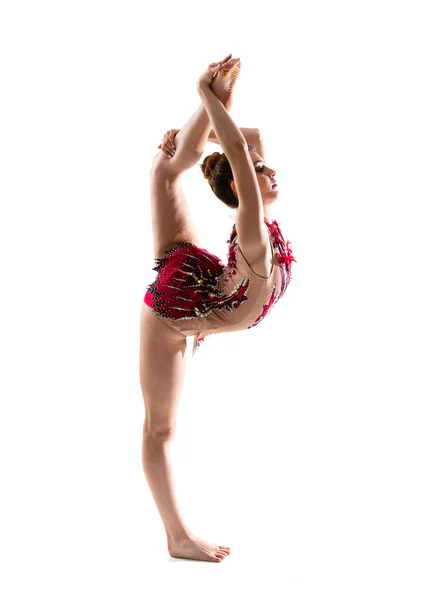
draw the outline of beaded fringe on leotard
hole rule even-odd
[[[189,242],[180,242],[166,252],[162,258],[155,258],[156,266],[153,268],[158,274],[154,282],[148,286],[144,300],[158,316],[176,321],[205,317],[215,310],[226,310],[231,311],[237,308],[248,299],[246,293],[249,288],[249,278],[243,278],[227,295],[220,293],[221,277],[227,282],[237,271],[237,265],[234,242],[237,235],[235,223],[229,238],[228,261],[227,266],[216,256]],[[289,246],[290,241],[285,241],[277,221],[268,222],[265,218],[271,237],[272,244],[275,249],[283,276],[281,288],[273,291],[267,303],[263,305],[263,310],[251,327],[257,325],[266,315],[272,307],[282,296],[291,278],[291,262],[296,261]],[[194,339],[193,356],[206,337],[199,332]]]
[[[157,264],[154,268],[158,273],[155,281],[148,286],[145,297],[145,301],[159,316],[176,320],[191,319],[208,316],[213,310],[231,310],[236,308],[247,299],[246,292],[249,286],[242,282],[234,288],[231,294],[225,295],[220,293],[218,283],[226,268],[223,263],[218,257],[199,247],[189,242],[180,242],[166,252],[163,258],[154,258]],[[199,336],[194,351],[198,349],[205,337]]]

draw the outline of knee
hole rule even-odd
[[[175,435],[175,425],[154,425],[145,423],[143,430],[143,440],[147,442],[156,443],[166,442],[172,440]]]

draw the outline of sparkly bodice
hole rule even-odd
[[[193,335],[193,355],[202,342],[209,334],[249,329],[259,324],[283,295],[291,279],[291,261],[296,261],[289,246],[291,242],[284,240],[277,220],[270,222],[264,218],[269,231],[272,254],[272,266],[270,275],[266,278],[254,272],[246,260],[240,247],[235,224],[227,241],[228,245],[227,266],[218,257],[199,247],[185,242],[181,242],[168,251],[162,259],[156,259],[158,276],[155,282],[148,287],[145,300],[153,309],[155,313],[172,327],[187,336]]]

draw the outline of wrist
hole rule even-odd
[[[222,103],[226,109],[228,113],[231,109],[233,104],[233,99],[232,94],[230,94],[227,99],[223,102]]]
[[[203,83],[197,83],[197,89],[201,97],[208,96],[209,94],[217,98],[225,108],[229,112],[232,107],[233,103],[233,97],[231,93],[224,101],[219,98],[212,89],[211,86]]]
[[[197,87],[197,91],[201,101],[204,106],[205,99],[204,101],[204,99],[205,95],[202,86],[198,84]]]

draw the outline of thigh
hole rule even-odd
[[[187,199],[181,185],[181,175],[172,174],[163,162],[153,160],[150,176],[150,188],[152,223],[154,243],[154,256],[159,258],[169,249],[182,240],[198,245],[199,239],[188,204]]]
[[[175,331],[157,317],[147,305],[143,302],[140,317],[140,343],[139,366],[140,382],[145,408],[145,430],[154,433],[171,431],[175,428],[176,414],[178,401],[182,391],[185,369],[187,338],[181,334]]]

